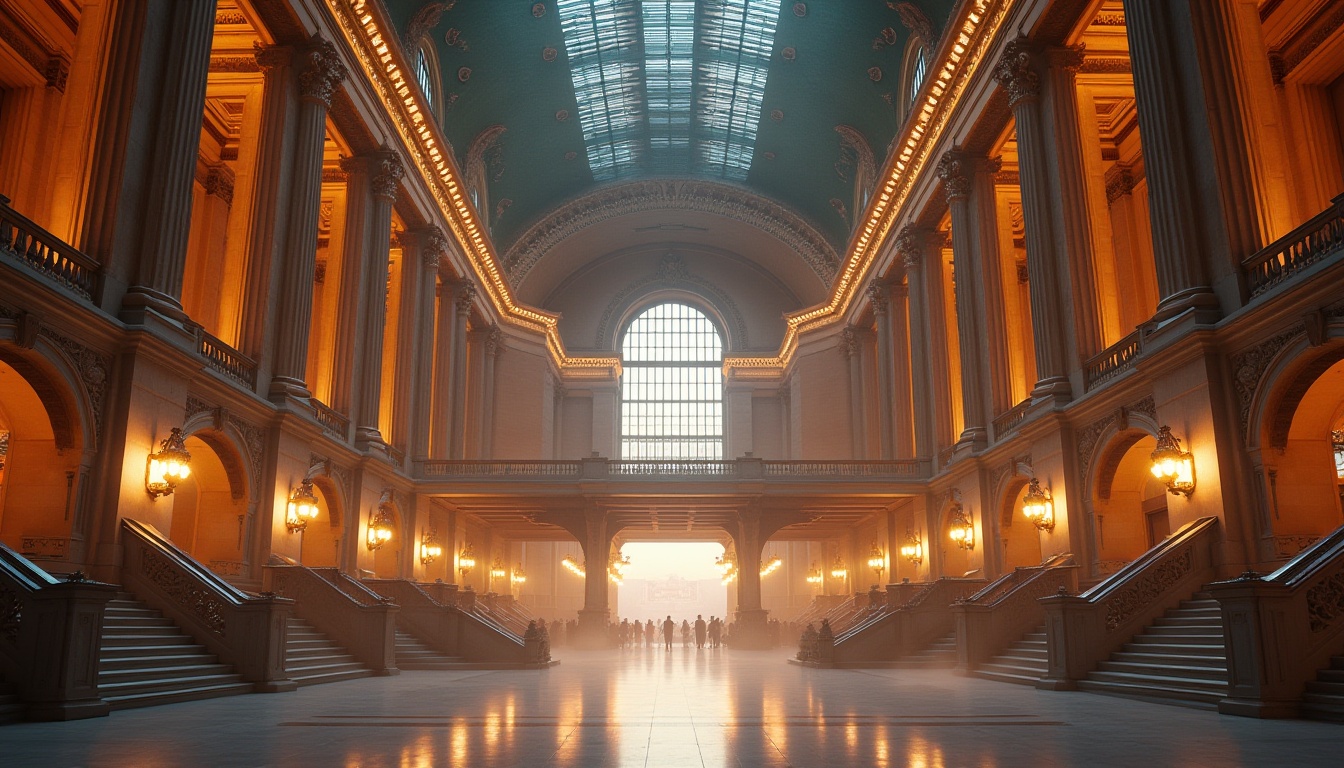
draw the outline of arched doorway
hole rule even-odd
[[[170,498],[172,506],[169,539],[213,571],[229,579],[247,578],[246,556],[248,507],[247,482],[240,458],[221,434],[208,430],[192,434],[183,441],[192,458],[190,476],[178,483]]]
[[[309,521],[301,536],[300,563],[309,567],[342,567],[341,548],[345,539],[339,492],[330,478],[324,475],[311,477],[319,509],[317,517]]]
[[[401,574],[401,556],[402,548],[407,546],[405,529],[402,516],[392,492],[385,492],[376,506],[370,510],[369,525],[373,526],[375,522],[391,527],[392,536],[372,552],[373,570],[376,578],[399,578]]]
[[[980,567],[979,560],[974,555],[975,547],[980,546],[980,532],[975,524],[972,512],[964,507],[961,502],[953,500],[945,506],[941,516],[939,543],[941,547],[942,576],[954,578],[976,576]]]
[[[0,541],[43,566],[60,571],[74,570],[84,558],[82,511],[80,501],[80,486],[87,473],[78,416],[66,401],[64,388],[37,366],[20,357],[0,354]]]
[[[1156,446],[1156,437],[1141,430],[1128,430],[1117,435],[1103,455],[1104,459],[1093,484],[1091,501],[1093,521],[1092,527],[1095,576],[1104,576],[1115,572],[1167,537],[1171,531],[1168,513],[1168,493],[1165,484],[1153,476],[1151,469],[1151,455]]]
[[[1004,570],[1009,571],[1015,568],[1039,565],[1043,559],[1040,538],[1040,531],[1023,513],[1023,498],[1029,487],[1029,477],[1015,476],[1009,480],[1004,493],[1000,516],[1000,538],[1002,549]]]
[[[1271,408],[1271,415],[1261,434],[1259,455],[1266,484],[1268,506],[1264,514],[1265,555],[1267,559],[1283,559],[1291,556],[1344,523],[1344,508],[1341,504],[1341,491],[1344,487],[1344,358],[1344,350],[1337,349],[1313,362],[1281,385]]]

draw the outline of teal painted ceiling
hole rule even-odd
[[[492,236],[502,252],[533,223],[573,199],[604,184],[644,177],[704,178],[741,185],[798,213],[840,250],[848,239],[855,216],[854,181],[858,160],[836,129],[846,125],[867,142],[879,166],[897,129],[903,59],[911,32],[901,18],[913,5],[929,19],[936,38],[949,15],[954,0],[901,3],[884,0],[510,0],[382,0],[404,37],[413,19],[439,14],[425,34],[434,41],[442,93],[439,107],[443,128],[464,170],[475,138],[495,135],[482,157]]]

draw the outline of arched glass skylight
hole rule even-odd
[[[914,108],[920,90],[927,76],[927,49],[921,46],[915,54],[906,103],[910,105],[910,111]]]
[[[416,79],[425,98],[429,112],[433,114],[437,97],[428,53],[422,45],[417,52],[415,71]]]
[[[625,459],[715,460],[723,458],[723,341],[716,326],[702,312],[681,303],[667,303],[652,307],[635,318],[626,329],[622,345],[622,409],[621,456]]]

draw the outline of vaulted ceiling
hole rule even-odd
[[[826,289],[862,204],[855,196],[855,175],[881,164],[901,118],[903,63],[913,27],[936,39],[951,11],[953,0],[810,0],[438,0],[383,0],[406,41],[432,39],[442,93],[436,110],[470,183],[473,166],[484,188],[480,206],[516,287],[527,285],[529,272],[553,250],[569,263],[538,268],[548,277],[522,295],[539,303],[584,261],[562,246],[563,235],[598,223],[581,221],[597,200],[608,207],[604,220],[639,214],[598,238],[612,250],[703,235],[709,245],[731,249],[740,230],[706,228],[706,219],[732,218],[763,231],[773,256],[760,260],[762,268],[781,277],[799,301],[812,301]],[[720,200],[708,208],[685,205],[687,181],[697,185],[692,197]],[[792,257],[792,267],[767,262]],[[650,186],[650,180],[668,180],[673,186]]]

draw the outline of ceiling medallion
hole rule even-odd
[[[843,202],[837,198],[831,198],[829,201],[831,206],[834,208],[837,213],[843,220],[848,221],[848,215],[847,208]]]
[[[882,79],[882,71],[880,67],[873,66],[867,70],[868,75],[871,81],[878,82]]]
[[[803,2],[796,2],[793,7],[794,15],[800,17],[805,17],[807,13],[807,5]]]
[[[558,55],[557,49],[552,47],[545,47],[542,52],[542,59],[546,62],[551,62],[555,61]]]
[[[784,114],[782,110],[778,109],[773,109],[770,113],[770,117],[773,121],[777,122],[781,122],[784,118]]]
[[[772,161],[777,157],[776,153],[771,151],[767,151],[763,153],[763,157],[767,160]]]
[[[555,118],[557,122],[565,122],[569,117],[569,112],[564,109],[560,109],[555,114]]]
[[[472,72],[471,67],[460,67],[457,73],[458,81],[465,83],[470,79]]]
[[[794,61],[796,58],[796,49],[791,46],[782,48],[781,55],[785,61]]]
[[[538,2],[532,6],[531,12],[534,17],[539,18],[543,16],[546,12],[546,7],[544,3]]]
[[[577,153],[571,150],[564,153],[563,160],[570,161],[576,159]]]

